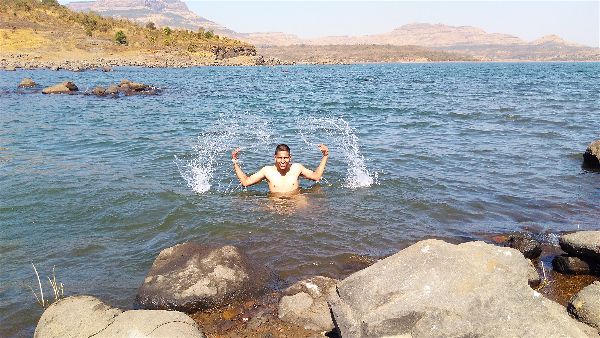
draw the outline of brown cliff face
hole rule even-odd
[[[84,12],[92,11],[104,16],[129,19],[142,24],[152,22],[158,27],[166,27],[187,29],[195,32],[202,28],[206,31],[212,31],[216,34],[235,37],[236,33],[223,26],[202,17],[191,11],[183,1],[177,0],[98,0],[93,2],[85,1],[72,2],[67,5],[70,9],[77,11]]]

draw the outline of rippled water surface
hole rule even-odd
[[[528,229],[550,234],[567,230],[600,228],[600,173],[582,168],[582,153],[590,141],[600,138],[600,63],[446,63],[426,64],[169,69],[118,69],[111,73],[34,71],[0,72],[0,336],[30,336],[41,311],[27,286],[38,284],[30,264],[35,263],[43,279],[55,265],[57,278],[65,284],[65,294],[92,294],[115,306],[131,308],[137,288],[160,250],[185,241],[238,245],[276,271],[283,285],[312,274],[344,277],[361,258],[386,256],[426,236],[458,240],[480,239],[491,233]],[[229,154],[236,146],[242,147],[242,166],[248,174],[272,162],[275,144],[289,143],[294,160],[314,169],[320,160],[317,143],[329,145],[331,154],[323,183],[301,182],[305,190],[298,198],[279,200],[268,198],[266,184],[241,189],[234,177]],[[83,95],[53,96],[17,91],[16,84],[26,76],[45,86],[71,79],[83,90],[128,79],[162,87],[162,95],[101,98]]]

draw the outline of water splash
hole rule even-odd
[[[353,128],[343,118],[327,117],[311,117],[298,120],[297,123],[300,127],[300,136],[305,143],[310,146],[316,146],[318,142],[311,141],[319,135],[325,134],[331,139],[333,147],[340,150],[344,156],[344,161],[347,166],[347,170],[344,186],[351,189],[370,186],[377,183],[378,176],[376,172],[372,173],[367,169],[364,156],[361,153],[359,147],[359,140]]]
[[[182,157],[175,156],[175,162],[181,175],[192,190],[200,194],[208,192],[211,188],[219,192],[229,192],[241,188],[237,181],[232,175],[230,153],[233,149],[239,146],[244,146],[243,151],[250,152],[263,151],[262,147],[270,143],[272,139],[268,120],[255,118],[246,115],[236,114],[222,115],[218,118],[218,122],[199,135],[196,141],[192,146],[193,152]]]

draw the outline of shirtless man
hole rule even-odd
[[[264,179],[268,181],[270,192],[277,194],[284,194],[297,191],[299,188],[299,177],[301,176],[314,181],[319,181],[323,174],[328,158],[328,148],[323,143],[318,146],[323,155],[319,165],[315,171],[309,169],[298,163],[291,164],[291,158],[290,148],[284,144],[279,144],[275,150],[275,165],[271,166],[265,166],[257,172],[250,176],[248,176],[243,172],[238,163],[238,155],[240,148],[235,149],[232,153],[232,160],[235,173],[243,186],[245,187],[259,183]]]

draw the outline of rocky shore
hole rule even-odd
[[[23,53],[13,54],[0,54],[0,70],[13,71],[19,69],[41,69],[78,71],[95,70],[101,71],[115,67],[177,68],[182,68],[204,66],[268,66],[290,64],[276,58],[259,55],[252,55],[238,51],[221,48],[208,55],[195,55],[185,52],[176,52],[160,51],[127,55],[119,55],[102,57],[88,56],[83,56],[76,58],[50,58],[39,53],[27,54]]]
[[[538,242],[535,235],[519,233],[493,237],[494,244],[480,241],[455,244],[433,239],[421,241],[350,275],[341,281],[318,275],[300,281],[281,291],[272,291],[268,286],[274,273],[254,262],[238,248],[232,246],[212,247],[193,242],[183,243],[161,251],[137,293],[138,310],[124,311],[114,308],[91,296],[76,296],[65,298],[51,305],[41,316],[34,337],[92,336],[105,337],[140,335],[151,337],[323,337],[379,337],[383,336],[426,337],[468,336],[491,337],[597,337],[600,324],[600,283],[593,282],[598,276],[589,276],[588,282],[571,291],[566,307],[549,298],[545,289],[551,288],[555,280],[547,268],[537,269],[547,257],[548,248]],[[566,255],[582,259],[591,264],[600,264],[600,231],[583,231],[560,236],[560,247]],[[554,246],[552,256],[560,258],[560,250]],[[568,270],[551,272],[567,276]]]

